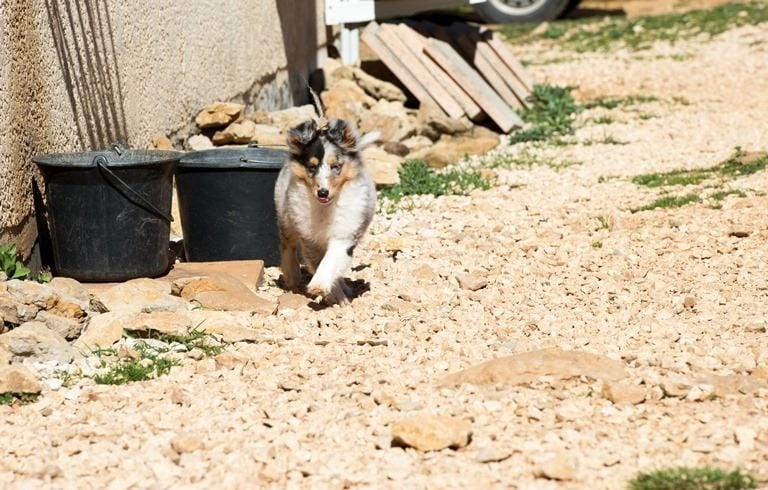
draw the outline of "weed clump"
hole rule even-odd
[[[544,85],[536,85],[529,99],[533,107],[522,111],[521,118],[529,124],[528,128],[514,132],[510,137],[510,144],[525,142],[550,140],[556,137],[574,134],[573,121],[575,116],[581,109],[575,102],[571,94],[571,87],[563,87]]]
[[[36,402],[39,399],[40,395],[39,393],[0,393],[0,406],[8,406],[12,405],[16,403],[24,405]]]
[[[106,359],[102,358],[100,365],[104,372],[94,374],[92,378],[96,384],[117,385],[152,379],[168,374],[173,366],[180,365],[180,361],[167,356],[168,349],[149,345],[143,342],[137,342],[134,347],[136,354],[135,358],[119,359],[116,349],[103,349],[96,351],[100,357],[104,356],[118,358],[111,366]]]
[[[22,262],[18,258],[18,253],[15,245],[4,244],[0,244],[0,271],[4,272],[5,276],[9,279],[26,279],[30,273],[30,270],[24,266]]]
[[[641,473],[629,482],[628,489],[633,490],[740,490],[757,488],[757,483],[754,477],[740,470],[728,471],[707,466],[693,468],[682,467],[663,469],[648,473]]]
[[[209,342],[210,335],[195,327],[186,334],[180,335],[166,334],[150,330],[142,335],[133,346],[133,352],[127,356],[123,356],[115,349],[97,349],[93,352],[100,358],[100,371],[91,377],[98,384],[120,385],[128,383],[153,379],[168,374],[173,367],[181,364],[180,360],[169,355],[175,346],[180,346],[187,351],[198,349],[207,357],[213,357],[224,351],[221,345]],[[149,339],[160,342],[150,344]]]
[[[383,189],[379,192],[380,196],[389,199],[394,202],[398,202],[406,196],[431,194],[436,197],[446,195],[465,195],[473,189],[480,189],[485,190],[490,188],[490,182],[482,176],[478,170],[467,168],[458,168],[443,172],[439,172],[432,169],[422,160],[409,160],[404,163],[398,171],[400,181],[397,185]]]
[[[768,154],[762,153],[749,154],[737,147],[727,159],[719,164],[709,167],[697,169],[677,169],[666,172],[639,175],[632,178],[632,182],[638,185],[649,187],[658,187],[696,185],[715,177],[727,180],[750,175],[765,169],[768,164]]]
[[[637,51],[650,48],[654,42],[661,41],[672,43],[703,34],[713,36],[734,28],[746,25],[756,25],[768,21],[768,5],[760,0],[744,3],[731,3],[708,9],[691,10],[687,12],[656,15],[630,19],[622,18],[565,20],[552,22],[546,30],[538,35],[532,35],[535,24],[506,25],[499,28],[500,32],[511,42],[529,42],[531,38],[551,40],[561,47],[578,53],[589,52],[604,52],[614,48],[618,45]]]

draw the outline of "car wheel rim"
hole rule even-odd
[[[548,0],[488,0],[498,10],[506,14],[519,16],[529,14],[541,8]]]

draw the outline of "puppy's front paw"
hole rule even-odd
[[[349,304],[350,301],[349,296],[340,282],[338,282],[331,287],[323,286],[318,283],[313,283],[311,281],[307,288],[307,293],[313,297],[322,297],[324,302],[328,305],[335,305],[333,304],[344,305]]]
[[[346,305],[350,303],[350,296],[341,285],[342,284],[337,284],[332,290],[329,296],[325,298],[326,303],[333,304],[337,304],[341,306]]]
[[[278,281],[278,285],[283,289],[287,291],[298,292],[300,288],[300,283],[298,279],[294,276],[287,276],[284,274],[280,276]]]
[[[331,291],[330,287],[311,281],[307,286],[307,292],[310,296],[315,297],[321,296],[321,297],[325,298],[330,295]]]

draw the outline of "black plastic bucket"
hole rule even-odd
[[[194,262],[203,261],[263,259],[267,267],[279,264],[279,247],[274,200],[274,188],[277,177],[286,157],[286,151],[274,149],[244,148],[215,149],[189,153],[181,159],[176,174],[176,183],[186,260]]]
[[[46,185],[48,227],[50,232],[54,273],[86,282],[123,281],[139,277],[156,277],[167,272],[171,267],[169,249],[173,171],[182,153],[169,151],[123,149],[117,146],[111,151],[49,154],[35,156],[33,160],[42,172]]]

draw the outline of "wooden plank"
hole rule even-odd
[[[514,94],[516,98],[522,106],[527,108],[531,105],[527,98],[531,95],[530,90],[519,80],[513,71],[509,68],[495,51],[480,35],[478,29],[462,23],[454,23],[449,29],[453,37],[462,35],[466,35],[475,46],[476,50],[498,74],[499,76]]]
[[[450,45],[443,41],[431,38],[426,46],[426,51],[429,56],[452,76],[457,83],[463,87],[477,103],[499,127],[506,134],[516,127],[522,127],[523,122],[520,118],[485,81]]]
[[[376,23],[372,21],[365,29],[362,34],[361,38],[413,95],[416,99],[423,103],[429,103],[434,105],[440,107],[434,99],[429,94],[426,89],[419,81],[377,35],[380,26]]]
[[[377,33],[379,37],[387,46],[419,81],[428,93],[438,104],[449,117],[454,118],[459,118],[464,115],[464,111],[461,106],[435,78],[431,72],[407,46],[400,37],[399,30],[393,25],[381,25]]]
[[[422,63],[444,89],[456,100],[463,110],[471,120],[477,120],[484,116],[482,110],[464,90],[438,65],[425,53],[424,47],[427,42],[426,38],[406,24],[400,24],[396,27],[404,42],[413,53],[417,55]]]
[[[507,66],[516,76],[529,91],[533,90],[534,83],[533,79],[529,73],[516,58],[508,48],[490,28],[482,28],[479,33],[485,42],[494,50]]]
[[[478,44],[474,42],[466,35],[455,35],[451,37],[453,41],[471,62],[477,70],[500,96],[506,102],[514,108],[522,108],[523,104],[502,78],[496,70],[482,54],[478,49]]]

